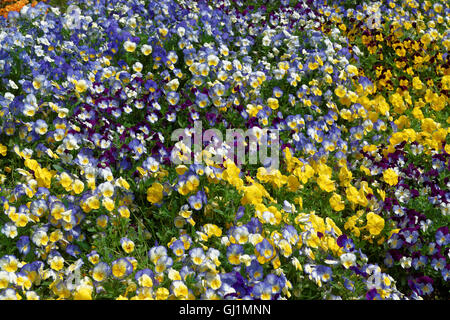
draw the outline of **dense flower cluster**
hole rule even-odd
[[[448,55],[450,7],[444,2],[393,1],[372,2],[349,9],[345,1],[262,1],[249,6],[243,1],[70,0],[64,12],[41,1],[0,18],[0,161],[0,299],[448,299],[449,264],[450,160],[448,91],[450,87]],[[257,164],[239,164],[227,156],[230,144],[212,139],[198,147],[174,141],[171,133],[180,129],[195,140],[195,124],[200,122],[203,128],[252,130],[259,143],[274,144],[266,129],[279,131],[280,167],[271,166],[271,160]],[[197,161],[191,164],[184,161],[189,153]],[[251,140],[245,150],[254,149]],[[222,156],[220,164],[212,158]]]
[[[410,271],[406,273],[399,272],[398,280],[408,284],[413,293],[421,296],[432,294],[436,285],[440,291],[445,287],[444,283],[448,281],[449,275],[449,269],[448,256],[450,236],[448,228],[449,200],[449,180],[448,173],[449,165],[448,152],[436,153],[430,157],[421,157],[422,150],[416,141],[406,147],[406,142],[397,145],[394,153],[390,153],[386,158],[377,157],[376,154],[364,154],[367,160],[376,171],[385,173],[389,171],[396,177],[395,188],[386,188],[385,197],[380,204],[379,209],[385,219],[392,220],[397,228],[384,247],[385,253],[384,265],[388,268],[398,268]],[[379,180],[370,178],[371,184],[380,184]],[[447,292],[443,291],[437,294],[446,297]]]

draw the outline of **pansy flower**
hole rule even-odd
[[[241,245],[235,244],[231,244],[227,249],[227,257],[229,262],[234,265],[239,265],[240,263],[240,258],[244,251]]]
[[[111,269],[107,263],[103,262],[98,262],[92,270],[92,277],[95,281],[99,282],[103,282],[104,281],[109,277],[111,273]]]
[[[122,248],[127,254],[133,252],[135,247],[135,243],[131,240],[126,237],[124,237],[120,239],[120,243]]]
[[[153,278],[154,278],[154,276],[153,272],[149,269],[144,269],[136,272],[135,278],[138,283],[141,287],[145,287],[150,288],[154,286],[155,282]]]
[[[201,190],[194,195],[190,196],[188,199],[190,207],[195,210],[200,210],[203,206],[203,197],[201,193]]]

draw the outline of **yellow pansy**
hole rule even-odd
[[[268,106],[273,110],[274,110],[278,109],[279,105],[278,100],[275,98],[268,98],[267,101]]]
[[[158,203],[163,199],[163,187],[160,183],[156,182],[152,184],[152,185],[147,191],[147,200],[153,204]]]
[[[329,200],[329,202],[334,211],[340,211],[344,210],[345,206],[344,202],[339,194],[333,193],[332,197]]]
[[[383,180],[391,186],[395,186],[398,182],[398,176],[396,172],[393,169],[389,168],[383,172]]]
[[[318,180],[317,178],[317,183],[321,189],[327,192],[331,192],[335,190],[336,188],[333,180],[331,180],[328,176],[324,175],[319,175]]]
[[[385,223],[384,219],[380,216],[370,211],[367,215],[367,223],[366,227],[370,233],[372,235],[376,235],[380,234],[383,229],[384,229]]]
[[[7,148],[7,147],[0,143],[0,153],[2,156],[6,156]]]
[[[74,300],[92,300],[92,296],[93,288],[92,286],[83,285],[79,287],[74,294]]]

